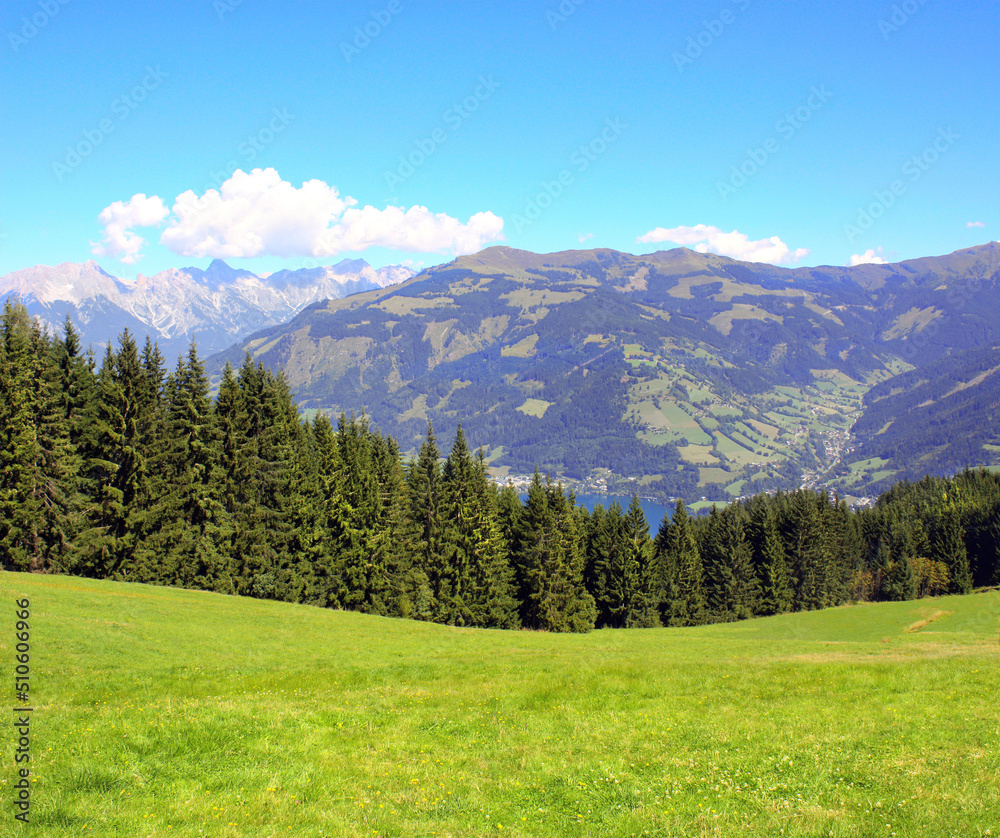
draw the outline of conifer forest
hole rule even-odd
[[[1000,584],[1000,475],[978,470],[894,485],[870,508],[854,511],[836,497],[814,491],[761,494],[696,518],[678,501],[672,515],[650,527],[638,502],[585,510],[563,486],[536,472],[525,499],[513,488],[492,482],[484,456],[459,430],[453,440],[439,441],[430,428],[416,458],[404,459],[396,442],[358,416],[300,415],[288,384],[248,356],[238,370],[227,365],[214,396],[195,345],[170,369],[151,340],[140,348],[127,330],[98,359],[86,350],[68,318],[61,338],[45,333],[21,305],[5,304],[0,337],[0,564],[4,570],[55,573],[200,589],[463,626],[576,632],[605,627],[686,626],[834,606],[853,601],[904,600]]]

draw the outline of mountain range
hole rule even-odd
[[[945,255],[886,264],[788,269],[679,248],[640,256],[604,249],[541,254],[497,246],[420,272],[393,266],[376,271],[362,260],[258,276],[216,260],[205,270],[184,267],[129,281],[111,276],[93,262],[24,269],[0,278],[0,296],[14,294],[58,334],[68,313],[87,342],[98,348],[125,329],[156,340],[168,361],[195,340],[211,374],[218,377],[226,363],[238,368],[247,356],[286,376],[303,411],[364,413],[407,452],[415,452],[430,426],[447,442],[460,422],[473,445],[483,447],[496,476],[517,478],[539,469],[572,483],[580,492],[641,493],[648,497],[725,500],[764,490],[822,486],[856,497],[878,493],[896,480],[1000,464],[1000,244],[995,242]]]
[[[1000,345],[1000,244],[991,243],[939,257],[848,267],[783,268],[679,248],[640,256],[603,249],[539,254],[499,246],[428,269],[400,284],[307,306],[289,322],[260,330],[208,362],[216,376],[227,362],[238,368],[248,352],[267,367],[284,372],[303,408],[364,413],[412,452],[431,425],[447,441],[460,422],[473,445],[482,445],[498,474],[523,475],[538,467],[593,491],[642,492],[650,497],[729,499],[762,490],[823,485],[854,496],[874,492],[898,478],[999,463]],[[946,430],[974,425],[978,429],[972,442]]]
[[[414,272],[403,266],[390,266],[376,270],[362,260],[345,260],[333,266],[284,270],[262,277],[245,270],[235,269],[217,258],[204,270],[194,267],[166,270],[149,277],[139,274],[135,280],[112,277],[93,261],[27,268],[0,277],[0,298],[17,294],[29,311],[58,335],[68,314],[80,331],[85,345],[102,346],[126,327],[139,338],[140,346],[147,335],[156,341],[168,360],[185,351],[194,338],[202,355],[221,351],[256,330],[285,322],[311,303],[387,286],[414,276]]]

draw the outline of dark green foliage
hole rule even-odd
[[[745,533],[744,512],[740,506],[729,506],[719,514],[713,509],[708,526],[703,529],[702,553],[707,579],[709,613],[713,622],[721,622],[745,619],[761,612],[761,592],[759,582],[754,571],[753,554]]]
[[[335,428],[324,414],[302,421],[286,383],[248,356],[238,374],[226,367],[214,402],[194,345],[166,377],[157,347],[148,342],[141,355],[128,331],[107,351],[99,371],[83,354],[71,322],[61,341],[44,334],[22,308],[9,304],[3,309],[0,357],[0,560],[4,569],[71,573],[185,586],[468,626],[573,631],[602,627],[692,625],[836,605],[854,599],[908,599],[1000,583],[1000,475],[980,471],[895,485],[873,508],[857,513],[833,497],[809,491],[760,495],[697,519],[679,502],[652,542],[639,501],[586,513],[562,487],[536,473],[524,503],[511,485],[500,489],[490,480],[483,452],[473,458],[461,426],[444,461],[430,427],[418,458],[404,465],[395,440],[372,428],[366,418],[341,416]]]
[[[670,524],[664,522],[657,539],[657,588],[660,592],[661,619],[664,625],[677,626],[701,625],[708,620],[708,612],[703,565],[694,531],[694,524],[688,515],[683,501],[678,500]]]
[[[142,526],[150,501],[148,474],[149,438],[145,432],[154,421],[148,396],[149,390],[133,336],[126,329],[119,338],[119,349],[116,354],[109,344],[97,380],[97,412],[95,442],[86,466],[86,477],[90,484],[91,502],[88,527],[80,536],[79,566],[85,574],[104,578],[126,573],[133,564],[135,551],[144,536]]]
[[[945,498],[943,506],[938,513],[932,529],[930,559],[944,564],[948,569],[950,581],[950,591],[954,593],[969,593],[972,589],[972,576],[960,517],[956,507]]]
[[[487,468],[481,452],[477,460],[472,458],[460,425],[455,440],[442,472],[442,487],[445,528],[443,553],[450,558],[449,564],[452,570],[451,603],[456,624],[487,627],[512,628],[519,625],[517,603],[514,597],[514,579],[508,556],[508,548],[499,520],[499,492],[488,479]]]
[[[654,593],[653,564],[653,545],[649,538],[647,522],[637,497],[633,496],[627,511],[624,515],[619,504],[615,503],[605,512],[599,505],[586,523],[586,573],[587,587],[594,597],[598,612],[597,627],[649,627],[659,625],[659,616]]]
[[[135,551],[132,564],[121,570],[123,578],[233,593],[235,586],[228,550],[230,534],[229,520],[225,508],[221,442],[215,413],[208,397],[209,385],[195,347],[192,343],[186,363],[181,359],[168,381],[162,422],[150,421],[149,427],[156,427],[156,453],[150,460],[150,479],[152,503],[141,525],[146,536]],[[155,418],[161,408],[155,363],[145,367],[147,389],[145,393],[146,414]]]
[[[518,542],[520,546],[517,568],[522,606],[522,622],[527,627],[540,630],[581,632],[593,629],[597,614],[593,597],[586,589],[583,578],[584,562],[575,506],[572,498],[565,495],[561,484],[543,483],[537,471],[529,489],[527,502],[521,516]]]
[[[783,544],[779,535],[773,511],[762,499],[755,499],[750,508],[749,535],[756,577],[759,583],[760,596],[759,613],[769,615],[784,613],[791,610],[794,598],[791,578]]]
[[[40,542],[44,509],[41,465],[42,452],[36,420],[37,393],[36,388],[38,336],[24,307],[7,301],[4,305],[2,331],[0,338],[0,557],[4,570],[43,570]]]

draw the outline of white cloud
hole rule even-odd
[[[336,188],[314,178],[297,187],[281,179],[276,169],[255,169],[248,173],[238,170],[217,189],[210,189],[200,196],[189,190],[177,196],[160,242],[181,256],[235,258],[267,255],[328,257],[344,251],[359,251],[374,247],[421,252],[451,252],[457,255],[481,250],[486,243],[503,239],[503,220],[490,212],[475,213],[466,224],[443,213],[432,213],[425,207],[356,207],[356,199],[340,196]],[[128,227],[149,226],[143,219],[129,219],[132,223],[118,224],[111,238],[105,215],[119,205],[114,204],[101,213],[101,222],[106,224],[103,255],[125,254],[134,258],[144,241]],[[153,223],[161,221],[167,214],[166,209]]]
[[[982,228],[986,226],[984,222],[980,221],[971,221],[966,224],[966,228]]]
[[[457,255],[480,251],[487,242],[502,240],[503,220],[491,212],[475,213],[466,224],[443,213],[432,213],[424,206],[414,206],[406,210],[392,206],[380,210],[370,205],[360,209],[353,208],[346,211],[341,219],[316,239],[311,255],[322,257],[345,251],[361,251],[375,246],[398,250],[422,252],[440,252],[449,251]]]
[[[863,264],[886,264],[886,260],[882,254],[883,252],[881,247],[874,249],[868,249],[862,254],[852,254],[850,261],[850,266],[855,266]]]
[[[795,263],[806,257],[810,251],[804,247],[792,251],[778,236],[752,241],[747,235],[735,230],[727,233],[714,226],[700,224],[693,226],[682,226],[671,228],[658,227],[638,237],[637,241],[641,243],[671,242],[682,246],[693,246],[698,253],[713,253],[745,261],[770,263],[778,265]]]
[[[100,256],[118,256],[123,263],[131,264],[142,258],[139,252],[146,240],[131,230],[135,227],[147,227],[156,225],[163,221],[170,212],[158,196],[147,197],[144,193],[137,193],[126,203],[119,201],[113,202],[100,213],[99,220],[104,227],[104,232],[101,242],[91,243],[91,253]]]
[[[589,239],[593,238],[593,233],[587,233],[585,234],[580,234],[578,237],[579,242],[582,244],[589,240]]]
[[[334,188],[319,180],[307,181],[298,189],[281,179],[276,170],[269,168],[248,173],[238,170],[217,189],[210,189],[200,196],[189,190],[176,197],[173,207],[173,218],[161,238],[161,243],[177,254],[187,256],[225,258],[273,255],[285,257],[314,255],[315,242],[327,229],[330,223],[355,202],[352,198],[342,199]]]

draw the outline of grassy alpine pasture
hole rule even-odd
[[[0,574],[0,641],[8,712],[15,704],[12,673],[15,598],[31,599],[31,826],[13,821],[14,731],[5,724],[1,834],[60,836],[789,836],[975,836],[1000,834],[999,593],[844,608],[692,629],[604,630],[578,636],[460,629],[197,592],[51,576]]]

